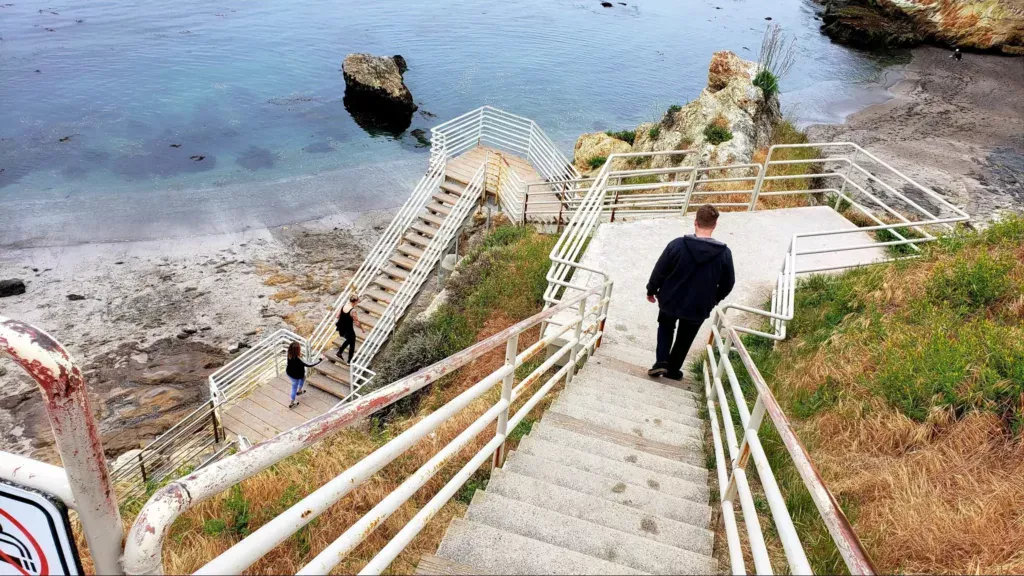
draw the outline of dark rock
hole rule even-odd
[[[425,130],[417,128],[418,129],[413,129],[410,133],[417,141],[419,147],[428,147],[432,144],[426,134]]]
[[[406,61],[403,56],[399,55],[395,55],[392,57],[401,74],[403,74],[408,70],[408,66]]]
[[[182,331],[177,334],[176,337],[181,340],[185,340],[185,339],[189,338],[190,334],[186,332]]]
[[[197,162],[201,161],[205,159],[205,156],[201,155],[192,155],[189,159]]]
[[[173,148],[180,148],[181,146],[181,144],[170,144],[170,147]]]
[[[765,17],[766,22],[767,21],[771,21],[772,19],[772,17],[768,16],[770,17]]]
[[[117,265],[123,265],[124,263],[124,261],[122,260],[118,261],[115,261],[114,264]]]
[[[60,143],[65,143],[71,140],[72,136],[65,136],[58,139]]]
[[[372,133],[377,131],[399,135],[411,124],[412,115],[418,108],[414,102],[411,93],[405,84],[402,75],[407,68],[404,58],[375,56],[368,54],[350,54],[345,58],[342,68],[346,89],[343,101],[346,108],[360,127]]]
[[[182,329],[182,331],[186,334],[194,334],[198,332],[198,328],[190,326]]]
[[[868,50],[909,47],[915,46],[925,41],[925,37],[907,16],[898,12],[887,12],[875,3],[864,0],[831,0],[826,5],[826,9],[821,18],[822,22],[821,30],[834,42]]]
[[[609,8],[613,7],[613,4],[611,2],[603,1],[602,3],[601,1],[601,6],[606,7],[604,8]]]
[[[26,287],[24,281],[20,279],[7,279],[5,280],[0,280],[0,297],[6,297],[24,294],[26,291]]]
[[[67,299],[70,301],[79,301],[84,300],[87,298],[85,296],[78,294],[71,293],[73,294],[67,294]]]

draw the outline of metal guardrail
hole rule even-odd
[[[712,345],[708,345],[704,378],[732,573],[744,574],[746,569],[733,506],[739,500],[756,573],[772,573],[771,563],[744,469],[752,457],[792,574],[812,571],[757,434],[767,412],[849,571],[854,574],[874,574],[871,561],[839,506],[816,471],[811,460],[739,338],[740,332],[780,340],[785,338],[786,322],[793,318],[797,274],[842,269],[852,265],[798,266],[799,256],[890,246],[907,246],[918,252],[917,244],[936,240],[930,229],[969,220],[969,215],[857,145],[849,142],[772,146],[763,165],[751,164],[703,167],[685,166],[663,169],[613,170],[616,160],[660,155],[640,153],[612,155],[591,182],[585,196],[562,198],[558,213],[570,212],[573,216],[552,251],[545,300],[548,306],[558,306],[563,299],[580,297],[594,283],[578,282],[576,274],[597,273],[601,284],[607,282],[606,274],[579,264],[587,244],[600,222],[625,214],[643,217],[683,214],[702,203],[731,208],[760,209],[759,198],[787,195],[834,195],[836,209],[844,202],[878,225],[795,234],[783,262],[767,311],[733,303],[718,306],[712,314]],[[870,233],[886,229],[896,240],[823,249],[799,250],[803,238]],[[753,408],[748,407],[729,357],[731,349],[737,352],[758,393]],[[731,308],[767,319],[774,332],[767,333],[750,327],[732,326],[725,318]],[[848,150],[850,157],[829,156],[794,160],[773,160],[778,150]],[[774,184],[793,180],[821,187],[777,190]],[[690,177],[638,184],[636,179],[688,173]],[[715,202],[715,195],[748,195],[747,202]],[[739,416],[742,441],[738,444],[731,415],[733,407]],[[908,186],[924,197],[915,201],[896,187]],[[731,406],[721,380],[725,373],[734,397]],[[775,168],[801,166],[794,175]],[[866,169],[857,159],[873,165],[878,173]],[[933,211],[922,207],[925,198],[936,207]],[[912,238],[904,231],[909,228],[921,236]],[[720,428],[716,408],[717,404],[723,420]],[[729,184],[719,191],[705,188]],[[707,365],[714,367],[709,377]],[[883,216],[897,222],[884,222]]]
[[[369,367],[370,362],[387,339],[450,243],[454,239],[473,206],[483,193],[487,169],[488,159],[485,159],[431,241],[379,319],[356,352],[350,364],[352,371],[352,388],[350,394],[338,404],[338,406],[360,397],[360,390],[376,375]]]
[[[497,423],[493,437],[444,486],[364,569],[363,573],[381,573],[475,470],[492,458],[500,464],[507,435],[560,381],[571,382],[579,363],[585,363],[601,341],[612,285],[604,284],[543,311],[433,365],[250,448],[227,457],[159,489],[140,512],[126,539],[123,565],[128,574],[162,574],[162,546],[170,526],[183,512],[361,419],[409,395],[504,346],[506,362],[472,386],[221,554],[198,571],[202,574],[238,574],[409,449],[465,407],[498,386],[501,395],[489,409],[309,563],[300,573],[326,573],[331,569],[476,437],[486,433],[492,421]],[[564,311],[575,311],[574,318],[564,324],[561,330],[544,336],[520,351],[525,332]],[[547,350],[550,345],[571,332],[559,349],[515,385],[515,370]],[[510,407],[523,398],[525,402],[513,413]],[[600,297],[594,306],[587,303],[590,297]]]

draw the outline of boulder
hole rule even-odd
[[[693,150],[692,155],[666,156],[655,157],[647,166],[654,168],[676,166],[684,163],[702,165],[729,163],[750,163],[755,150],[769,145],[773,124],[782,118],[777,95],[766,96],[763,90],[751,83],[757,71],[757,64],[740,58],[731,52],[718,52],[713,55],[708,74],[708,85],[695,100],[684,106],[670,108],[659,123],[646,123],[638,126],[632,151],[639,152],[682,150]],[[716,145],[707,141],[705,130],[712,122],[730,131],[733,137]]]
[[[386,57],[367,54],[350,54],[344,60],[342,68],[346,89],[343,101],[346,108],[361,127],[370,132],[381,132],[400,134],[411,124],[412,115],[418,108],[414,102],[410,91],[404,83],[403,74],[407,67],[405,59],[400,56]]]
[[[20,279],[15,278],[13,279],[0,280],[0,297],[6,297],[24,294],[26,291],[26,287],[24,281]]]
[[[835,41],[867,49],[902,46],[912,46],[927,41],[964,48],[998,51],[1008,54],[1020,54],[1024,49],[1024,4],[1018,0],[829,0],[822,18],[822,31]]]
[[[612,137],[603,132],[582,134],[576,142],[574,150],[574,165],[582,172],[600,169],[600,166],[592,167],[590,163],[592,159],[603,157],[607,158],[610,154],[628,152],[632,149],[629,143]]]

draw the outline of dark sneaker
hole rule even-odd
[[[670,372],[666,370],[664,377],[669,379],[677,381],[682,381],[684,377],[683,371],[676,371]]]
[[[651,377],[658,377],[662,376],[666,374],[668,370],[664,365],[658,364],[656,363],[653,367],[648,370],[647,374]]]

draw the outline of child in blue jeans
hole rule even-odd
[[[294,342],[289,345],[287,353],[287,361],[286,374],[292,382],[290,408],[293,408],[299,404],[295,397],[304,393],[303,389],[305,378],[305,368],[315,366],[321,362],[313,364],[306,364],[301,359],[301,348],[299,343]]]

